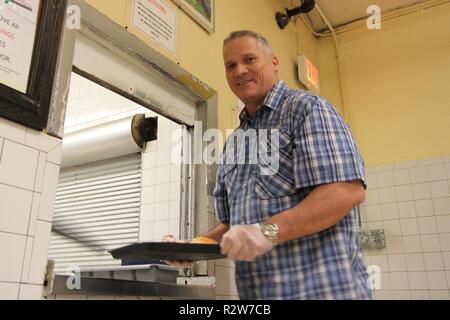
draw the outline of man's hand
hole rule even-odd
[[[189,268],[193,266],[195,262],[194,261],[180,260],[173,260],[167,261],[169,260],[164,260],[163,262],[171,266],[177,267],[180,268]],[[175,237],[171,235],[167,235],[161,240],[164,242],[175,242],[177,241]]]
[[[234,261],[238,260],[253,261],[256,257],[265,253],[272,249],[272,244],[263,234],[258,223],[251,225],[240,225],[232,226],[229,231],[224,234],[220,243],[222,255],[224,254]]]

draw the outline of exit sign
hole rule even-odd
[[[320,93],[319,71],[305,55],[298,56],[298,68],[299,80],[305,85],[307,89],[316,93]]]

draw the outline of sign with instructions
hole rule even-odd
[[[37,27],[38,14],[40,7],[40,0],[0,0],[0,83],[26,94],[27,89]]]

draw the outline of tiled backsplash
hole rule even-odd
[[[380,250],[374,249],[365,251],[367,264],[378,265],[381,270],[381,288],[374,291],[374,298],[379,299],[450,299],[449,291],[450,287],[450,157],[438,157],[421,160],[411,161],[367,168],[367,175],[368,187],[366,201],[361,208],[362,225],[364,230],[378,229],[385,229],[387,247]]]

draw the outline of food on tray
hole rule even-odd
[[[201,236],[197,237],[195,237],[191,242],[191,243],[208,244],[218,244],[216,243],[218,242],[213,239],[207,237]]]

